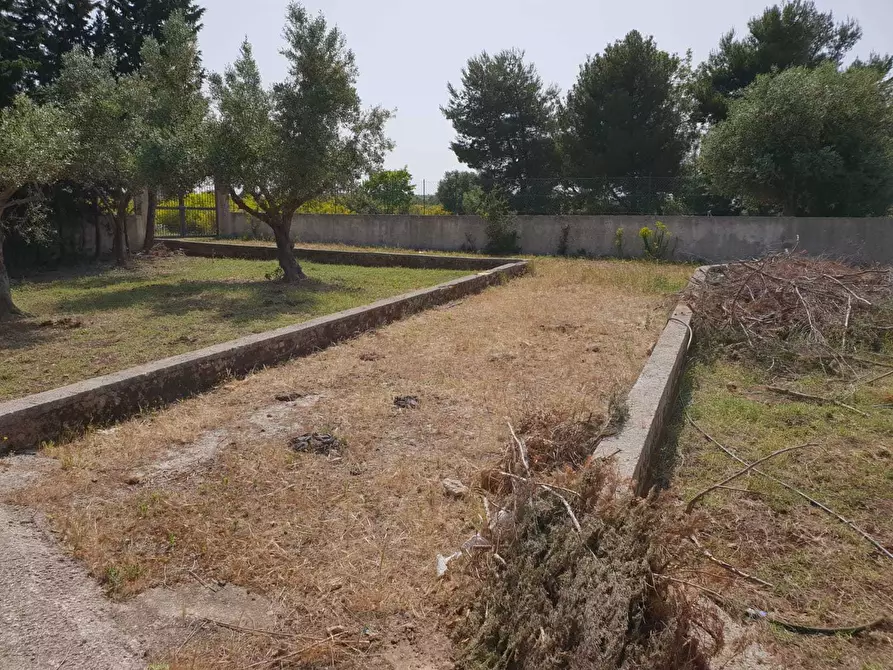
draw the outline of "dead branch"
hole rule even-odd
[[[880,627],[886,623],[886,617],[882,617],[869,623],[830,628],[822,627],[816,627],[793,623],[782,620],[775,617],[769,616],[767,618],[770,623],[777,625],[791,631],[803,634],[826,635],[848,634],[853,635]]]
[[[528,475],[530,475],[530,469],[526,445],[516,434],[510,422],[507,422],[509,429],[514,440],[518,447],[522,463]]]
[[[836,399],[813,395],[787,389],[775,386],[767,386],[766,389],[770,391],[797,399],[833,404],[851,411],[866,417],[870,415],[856,408],[846,404]]]
[[[810,443],[791,447],[783,448],[775,451],[768,455],[761,458],[745,467],[724,480],[705,489],[694,496],[689,502],[686,507],[686,513],[690,513],[698,500],[719,487],[728,483],[752,470],[758,465],[775,457],[791,451],[797,450],[817,445]]]
[[[720,566],[736,575],[745,579],[765,586],[771,589],[775,587],[773,584],[757,577],[753,576],[718,558],[710,552],[710,550],[703,546],[695,535],[690,536],[690,538],[697,548],[710,560]]]
[[[869,541],[876,549],[893,561],[893,554],[882,545],[873,537],[854,523],[797,488],[755,467],[753,471],[778,484],[808,501],[811,505],[815,506],[834,517]],[[702,428],[686,412],[686,418],[691,425],[707,439],[732,458],[742,464],[747,465],[747,461],[741,458],[737,454],[714,438]]]
[[[863,382],[859,382],[860,386],[861,384],[868,385],[893,375],[893,370],[889,371],[874,377],[868,380]]]

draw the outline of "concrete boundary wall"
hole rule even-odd
[[[811,254],[845,258],[860,263],[888,263],[893,255],[893,217],[861,218],[658,216],[633,215],[603,216],[541,216],[516,216],[516,222],[522,254],[555,255],[566,234],[566,248],[569,253],[583,252],[596,257],[618,255],[617,230],[622,229],[622,255],[640,257],[644,250],[638,231],[645,226],[653,226],[658,219],[667,226],[676,242],[674,258],[714,263],[754,257],[796,247]],[[296,215],[293,222],[292,237],[300,243],[338,243],[348,245],[448,251],[479,250],[486,244],[485,223],[477,216],[349,215]],[[220,236],[271,238],[270,228],[241,213],[232,213],[221,226]]]
[[[308,354],[437,305],[452,301],[525,273],[529,267],[525,261],[514,261],[490,270],[327,316],[303,323],[249,336],[15,400],[0,403],[0,454],[31,449],[46,441],[59,439],[82,431],[87,426],[106,423],[204,391],[233,375],[243,375],[257,368]]]
[[[418,269],[441,269],[478,271],[491,269],[514,262],[511,258],[448,256],[431,254],[330,250],[296,247],[294,251],[297,258],[318,263],[352,265],[371,267],[404,267]],[[276,248],[268,245],[255,245],[207,241],[186,241],[175,239],[158,240],[171,250],[181,251],[190,256],[252,259],[253,260],[276,260]]]
[[[616,457],[619,475],[632,481],[633,489],[638,496],[645,496],[654,484],[654,458],[659,455],[660,445],[666,434],[666,425],[672,413],[687,353],[692,343],[691,319],[693,314],[687,305],[679,302],[672,313],[639,377],[627,397],[628,418],[618,434],[602,441],[597,451],[598,455],[617,453]],[[702,281],[710,267],[706,266],[697,269],[689,283]]]

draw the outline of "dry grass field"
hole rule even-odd
[[[598,416],[630,387],[663,326],[675,292],[685,286],[691,267],[628,262],[540,259],[532,274],[452,304],[445,305],[316,354],[264,371],[154,413],[43,451],[54,463],[40,483],[6,495],[4,500],[45,513],[60,542],[101,582],[110,598],[128,602],[155,587],[218,591],[226,585],[244,587],[268,604],[265,623],[247,617],[225,628],[212,620],[199,620],[188,637],[165,640],[152,648],[153,667],[176,669],[272,667],[446,668],[452,651],[445,632],[456,614],[458,580],[435,577],[435,557],[455,551],[481,524],[483,509],[474,490],[481,470],[499,458],[509,437],[508,421],[518,425],[535,412]],[[311,433],[333,435],[342,446],[327,453],[298,452],[296,437]],[[445,495],[442,479],[458,479],[471,489],[463,498]],[[397,407],[396,397],[417,397],[417,406]]]

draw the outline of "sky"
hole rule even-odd
[[[768,0],[493,0],[448,0],[440,2],[409,0],[303,0],[308,10],[322,12],[330,23],[338,25],[356,56],[359,69],[358,91],[365,106],[380,105],[396,112],[387,129],[397,148],[386,158],[386,169],[409,168],[420,191],[424,179],[431,189],[447,170],[462,168],[449,148],[454,132],[439,110],[447,101],[447,82],[460,83],[461,70],[468,58],[485,50],[491,53],[505,48],[520,47],[536,65],[544,81],[567,91],[573,84],[582,62],[631,30],[654,36],[659,48],[682,55],[691,48],[695,64],[705,59],[728,28],[745,34],[747,20],[775,2]],[[241,41],[248,36],[266,85],[285,78],[287,63],[279,53],[287,0],[199,0],[206,9],[200,40],[206,70],[220,72],[237,57]],[[864,35],[850,56],[893,52],[893,0],[816,0],[821,11],[832,10],[839,21],[848,15],[859,21]]]

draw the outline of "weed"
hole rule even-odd
[[[645,258],[654,261],[665,261],[670,259],[674,252],[678,240],[673,239],[666,225],[659,221],[655,223],[654,230],[646,226],[642,227],[639,234],[643,244]]]
[[[557,255],[562,256],[567,256],[569,252],[570,224],[564,224],[561,229],[557,249]]]

